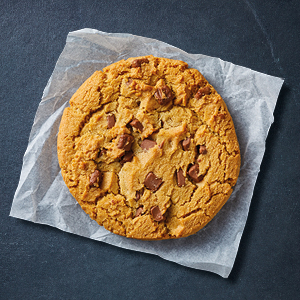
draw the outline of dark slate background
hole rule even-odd
[[[2,1],[0,3],[0,142],[1,150],[0,179],[0,299],[299,299],[300,291],[300,250],[300,215],[299,211],[300,185],[299,133],[300,87],[299,81],[300,17],[300,0],[168,1],[91,1],[54,0],[50,1]],[[248,219],[234,267],[229,279],[224,279],[212,273],[186,268],[151,255],[129,251],[74,235],[49,227],[9,217],[10,208],[19,179],[22,163],[34,117],[44,89],[65,43],[68,32],[87,27],[109,32],[130,33],[161,40],[191,53],[200,53],[220,58],[267,74],[286,78],[274,114],[275,119],[268,136],[265,154],[254,192]]]

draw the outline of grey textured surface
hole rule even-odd
[[[86,1],[9,1],[0,3],[0,110],[1,146],[0,185],[1,189],[0,232],[1,255],[0,260],[0,299],[154,299],[158,298],[175,299],[299,299],[300,218],[299,208],[300,190],[299,128],[300,90],[299,76],[300,20],[300,3],[296,1],[237,1],[225,2],[218,0],[212,1]],[[225,279],[210,273],[186,268],[151,255],[129,251],[63,232],[53,228],[12,218],[8,216],[22,165],[22,160],[37,107],[48,79],[63,48],[68,32],[87,27],[109,32],[125,32],[161,40],[189,52],[209,55],[271,75],[285,78],[285,83],[279,97],[274,116],[275,120],[268,136],[265,155],[254,193],[248,219],[234,268],[229,278]]]

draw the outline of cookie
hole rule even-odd
[[[83,83],[70,100],[70,106],[64,110],[58,134],[58,157],[62,175],[67,186],[84,211],[94,220],[113,233],[135,239],[155,240],[185,237],[195,233],[206,225],[217,213],[229,198],[239,175],[240,165],[240,151],[232,119],[222,98],[197,69],[189,68],[186,62],[169,59],[146,56],[119,61],[95,73]]]

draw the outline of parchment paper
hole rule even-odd
[[[69,232],[124,248],[158,255],[163,258],[188,267],[214,272],[226,278],[232,269],[246,221],[254,187],[265,150],[265,143],[268,131],[273,121],[273,113],[279,92],[283,83],[282,79],[263,74],[219,59],[198,54],[190,54],[168,44],[152,39],[126,34],[112,34],[90,29],[84,29],[69,33],[65,47],[59,58],[46,87],[34,121],[23,163],[20,179],[13,201],[10,216],[38,223],[47,224]],[[213,220],[203,229],[193,236],[176,240],[158,241],[142,241],[129,239],[110,233],[86,215],[69,192],[63,181],[57,159],[56,142],[59,124],[63,111],[74,92],[93,72],[121,59],[150,54],[157,56],[183,60],[191,67],[197,68],[216,89],[225,101],[232,116],[240,145],[242,161],[239,179],[229,200]]]

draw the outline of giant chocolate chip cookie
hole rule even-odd
[[[78,90],[70,100],[70,107],[65,109],[61,122],[58,137],[58,156],[63,178],[71,193],[89,216],[107,229],[117,234],[132,238],[152,240],[185,237],[195,233],[209,222],[227,201],[237,180],[240,167],[240,151],[232,119],[222,98],[197,69],[192,69],[184,62],[176,60],[146,56],[119,61],[93,74]]]

